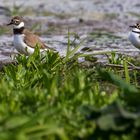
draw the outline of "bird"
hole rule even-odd
[[[129,34],[128,38],[129,40],[132,44],[133,45],[138,49],[140,49],[140,23],[136,23],[135,25],[130,26],[130,28],[132,28],[131,32]]]
[[[24,54],[28,56],[29,55],[33,54],[36,46],[38,45],[40,49],[40,53],[41,52],[49,50],[53,50],[54,49],[47,46],[42,42],[38,35],[37,35],[33,33],[29,30],[25,28],[25,24],[23,18],[19,16],[15,16],[11,19],[10,23],[6,24],[8,25],[6,26],[13,25],[13,32],[14,38],[13,43],[15,48],[20,54]]]

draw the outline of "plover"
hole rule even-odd
[[[9,24],[6,25],[13,25],[13,29],[14,39],[13,44],[14,42],[14,46],[18,52],[22,54],[29,55],[33,53],[36,46],[37,44],[40,48],[40,50],[41,52],[49,49],[53,49],[47,46],[40,40],[39,36],[38,36],[34,34],[30,31],[25,28],[23,19],[21,17],[17,16],[16,16],[12,18]]]
[[[130,42],[137,48],[140,49],[140,23],[138,23],[135,25],[130,26],[132,29],[130,33],[128,39],[129,37]]]

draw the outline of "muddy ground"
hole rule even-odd
[[[75,42],[72,46],[75,47],[81,40],[86,39],[81,45],[79,52],[86,53],[90,49],[90,53],[98,51],[110,51],[112,50],[129,55],[134,56],[134,57],[139,55],[139,50],[134,47],[130,43],[127,38],[130,30],[129,25],[134,24],[140,20],[140,0],[108,0],[106,1],[100,0],[41,0],[37,1],[33,0],[24,1],[26,0],[0,0],[0,64],[6,63],[11,61],[10,55],[16,52],[16,50],[14,50],[12,32],[12,27],[7,27],[6,25],[9,21],[12,16],[17,15],[22,16],[25,20],[27,28],[31,29],[35,33],[40,35],[42,40],[51,47],[59,51],[60,55],[65,55],[67,44],[67,39],[68,29],[73,34],[71,37],[71,41],[73,41],[75,35],[77,38]],[[104,55],[97,55],[98,61],[104,61],[107,57]]]

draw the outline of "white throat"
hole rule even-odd
[[[129,37],[128,37],[130,41],[136,48],[140,49],[140,33],[139,35],[140,31],[140,30],[136,28],[132,28],[134,29],[129,33]]]
[[[134,29],[131,31],[140,32],[140,29],[136,28],[132,28]]]
[[[22,22],[18,25],[13,25],[14,30],[15,29],[19,29],[23,27],[24,27],[24,22]]]

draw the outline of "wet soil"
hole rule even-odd
[[[134,47],[130,43],[127,38],[130,30],[129,25],[135,24],[135,22],[138,22],[140,18],[140,0],[107,0],[109,1],[95,0],[42,0],[36,1],[32,0],[28,0],[28,4],[25,0],[0,0],[0,61],[0,65],[11,61],[11,54],[16,52],[13,45],[12,28],[6,26],[12,16],[16,15],[20,15],[25,19],[26,27],[30,29],[37,34],[40,35],[42,40],[51,47],[56,49],[61,55],[65,55],[66,51],[68,36],[68,29],[71,34],[70,38],[72,43],[74,41],[71,46],[74,47],[83,40],[85,40],[81,43],[81,47],[79,50],[80,53],[93,53],[99,51],[115,51],[129,55],[134,56],[134,57],[139,55],[139,50]],[[107,57],[104,55],[97,55],[98,61],[104,61]]]

